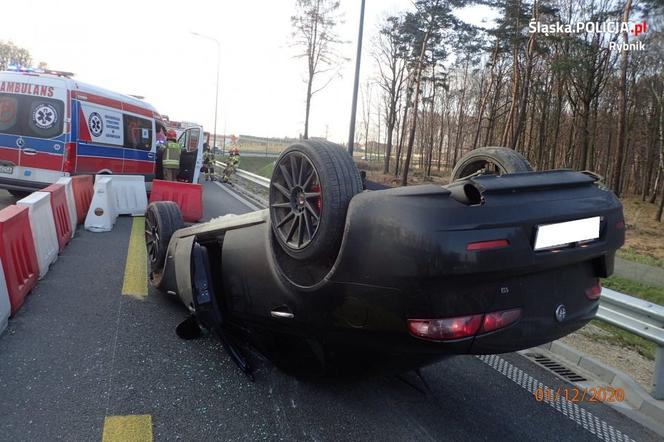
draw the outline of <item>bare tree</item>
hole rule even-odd
[[[405,57],[406,45],[399,31],[403,18],[391,16],[387,18],[381,26],[378,34],[374,42],[374,49],[373,54],[378,70],[378,84],[384,93],[386,133],[386,147],[383,173],[389,173],[390,159],[392,152],[394,131],[397,120],[397,110],[406,80],[406,63]]]
[[[413,103],[413,110],[411,124],[409,131],[408,141],[401,182],[402,186],[407,185],[409,172],[417,125],[418,111],[422,82],[422,75],[426,65],[425,57],[427,50],[432,51],[431,59],[437,62],[441,57],[433,55],[434,49],[442,50],[439,46],[443,37],[442,33],[444,29],[449,29],[454,20],[449,3],[438,0],[417,0],[415,3],[416,13],[407,14],[405,32],[411,35],[413,54],[413,80],[414,84]]]
[[[303,137],[307,139],[309,135],[309,121],[312,96],[327,86],[335,78],[339,75],[339,64],[345,60],[338,52],[338,46],[342,43],[335,31],[336,25],[342,22],[339,10],[340,1],[330,0],[297,0],[296,7],[296,13],[291,18],[293,29],[293,46],[297,47],[301,52],[295,55],[299,58],[305,58],[307,62],[307,75],[306,80],[307,86],[304,131]],[[327,74],[327,78],[322,83],[320,87],[314,88],[314,82],[320,74]]]
[[[613,190],[619,197],[622,190],[622,173],[625,150],[626,133],[627,93],[627,73],[629,61],[629,52],[625,47],[621,54],[620,71],[619,94],[620,105],[619,110],[617,147],[615,167],[614,181]],[[632,0],[626,0],[623,15],[623,22],[628,22],[632,7]],[[623,41],[626,47],[628,43],[628,34],[625,30],[623,33]]]
[[[364,139],[365,157],[369,160],[371,159],[371,155],[369,145],[369,138],[371,122],[371,113],[372,97],[373,93],[372,89],[372,85],[370,81],[366,81],[366,82],[361,88],[361,93],[362,109],[363,109],[362,116],[362,120],[364,131]]]

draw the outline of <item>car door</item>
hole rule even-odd
[[[178,141],[182,149],[180,157],[180,171],[178,176],[178,180],[192,183],[198,176],[196,168],[197,152],[196,151],[200,137],[200,132],[195,128],[187,128],[181,135]]]
[[[191,182],[196,183],[198,182],[200,175],[200,171],[203,164],[203,156],[204,134],[203,129],[200,125],[196,127],[190,128],[190,137],[187,146],[187,151],[194,159],[193,173],[191,178]]]

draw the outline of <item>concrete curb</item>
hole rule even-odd
[[[568,366],[576,366],[593,375],[598,379],[607,384],[615,388],[621,388],[625,393],[625,401],[638,412],[660,423],[664,422],[664,401],[656,400],[640,385],[624,372],[609,366],[591,357],[572,347],[557,341],[554,341],[537,347],[546,351],[563,359]]]

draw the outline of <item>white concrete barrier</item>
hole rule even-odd
[[[7,326],[8,319],[11,312],[11,308],[9,298],[8,291],[5,278],[3,265],[0,259],[0,336]]]
[[[50,193],[37,191],[33,193],[17,202],[17,206],[24,206],[29,208],[29,214],[30,224],[39,266],[39,278],[41,279],[47,272],[50,265],[57,259],[59,248],[56,229],[50,201]]]
[[[112,230],[118,215],[115,205],[115,200],[113,193],[112,179],[108,176],[100,176],[95,180],[93,197],[84,224],[84,229],[94,232],[107,232]]]
[[[71,237],[73,238],[75,234],[77,226],[77,215],[75,202],[72,185],[72,179],[69,177],[62,177],[55,183],[65,185],[65,190],[70,221],[71,225]]]
[[[105,177],[111,178],[112,184],[112,194],[115,204],[116,211],[118,215],[144,216],[148,203],[144,176],[140,175],[97,175],[96,180]]]

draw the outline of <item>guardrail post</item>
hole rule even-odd
[[[660,400],[664,400],[664,346],[658,346],[656,353],[655,362],[654,374],[653,379],[653,386],[652,395],[654,399]]]

